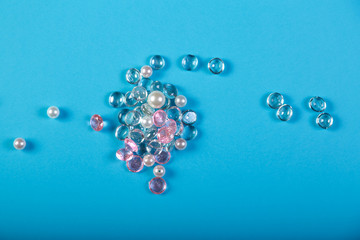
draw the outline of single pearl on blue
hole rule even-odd
[[[182,113],[182,122],[187,125],[191,125],[195,123],[197,119],[197,115],[195,111],[191,110],[187,110]]]
[[[309,105],[310,109],[312,109],[314,111],[319,112],[323,112],[326,108],[327,104],[326,106],[326,101],[322,98],[318,96],[314,97],[312,97],[309,101]]]
[[[124,101],[126,105],[126,106],[130,107],[134,107],[138,102],[135,98],[132,92],[133,91],[129,91],[125,94]]]
[[[278,109],[276,114],[279,119],[283,121],[287,121],[290,120],[293,114],[293,111],[291,106],[286,104],[283,105],[278,108],[280,109]]]
[[[155,162],[155,158],[154,156],[150,154],[146,154],[143,158],[144,165],[148,167],[149,167],[153,166]]]
[[[118,126],[115,131],[115,137],[120,140],[122,141],[126,139],[127,138],[129,134],[129,130],[128,126],[124,125],[126,124],[121,124],[123,125]]]
[[[147,89],[141,86],[137,86],[133,88],[132,92],[132,96],[138,101],[142,101],[146,99],[148,94],[147,90],[145,90]]]
[[[184,139],[188,141],[191,140],[192,140],[197,137],[198,132],[195,126],[191,125],[188,125],[184,126],[184,127],[183,131],[180,136]]]
[[[124,95],[120,92],[114,92],[110,94],[109,98],[109,102],[110,106],[115,107],[113,108],[118,108],[122,106],[124,102]]]
[[[177,88],[173,85],[168,83],[166,84],[164,84],[163,88],[164,87],[163,91],[166,97],[170,99],[174,99],[177,96],[178,92]]]
[[[156,178],[157,177],[162,177],[164,176],[166,171],[165,172],[165,167],[161,165],[158,165],[154,167],[153,172]]]
[[[333,125],[333,118],[330,114],[326,113],[322,113],[318,115],[316,119],[316,122],[321,128],[326,129],[327,129]]]
[[[145,78],[150,78],[152,75],[153,71],[151,67],[147,65],[146,65],[142,67],[140,71],[141,72],[141,76]]]
[[[187,98],[186,97],[182,95],[178,95],[177,97],[176,95],[175,101],[175,105],[178,107],[182,107],[186,106],[187,102]]]
[[[126,74],[126,80],[131,84],[138,84],[138,83],[140,80],[141,76],[140,71],[134,68],[132,68],[128,70]]]
[[[225,65],[222,59],[218,58],[214,58],[210,60],[208,64],[208,69],[214,74],[218,74],[222,73],[225,67]]]
[[[124,108],[120,110],[118,115],[118,119],[120,123],[125,124],[125,118],[126,114],[131,110]]]
[[[52,119],[58,118],[60,114],[60,110],[55,106],[52,106],[47,109],[47,114],[49,118],[54,118]]]
[[[159,55],[153,55],[155,56],[151,57],[150,61],[150,65],[153,69],[157,70],[162,69],[165,65],[165,61],[163,57]]]
[[[190,71],[195,70],[197,68],[198,64],[198,60],[196,56],[189,54],[185,56],[184,56],[182,60],[182,65],[185,70]]]
[[[26,146],[26,141],[22,138],[16,138],[13,143],[14,148],[17,150],[23,150]]]
[[[280,106],[284,104],[284,99],[282,95],[282,94],[275,92],[273,93],[271,93],[267,98],[267,102],[268,106],[274,109],[276,109],[280,107]]]
[[[155,81],[151,84],[150,89],[151,93],[153,91],[158,91],[162,92],[163,90],[163,85],[162,83],[158,81]]]
[[[175,143],[175,148],[178,150],[184,150],[187,146],[187,141],[184,139],[182,138],[180,138],[176,140]]]

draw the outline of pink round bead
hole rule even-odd
[[[152,193],[157,194],[161,194],[166,190],[167,186],[166,182],[163,178],[159,177],[154,177],[149,183],[149,189]]]
[[[123,161],[128,161],[132,159],[133,157],[133,152],[130,151],[124,148],[119,149],[116,153],[116,157],[120,160]]]
[[[177,130],[177,125],[176,121],[172,120],[173,119],[169,119],[165,122],[164,127],[166,127],[170,128],[173,133],[175,134]]]
[[[160,143],[170,143],[174,138],[174,133],[172,129],[168,127],[163,127],[159,129],[157,133],[157,138]]]
[[[158,154],[154,156],[155,158],[155,162],[157,162],[159,164],[164,164],[168,163],[171,157],[171,156],[170,152],[169,152],[165,150],[164,150]]]
[[[140,172],[143,168],[144,164],[142,158],[140,156],[134,155],[132,159],[126,162],[127,168],[130,170],[128,171],[135,172]]]
[[[165,111],[161,110],[157,110],[153,115],[153,122],[155,126],[160,127],[164,125],[167,119],[167,115]]]
[[[136,143],[131,139],[130,138],[126,138],[124,141],[125,145],[125,148],[129,151],[133,152],[137,152],[138,151],[138,147]]]
[[[104,123],[102,117],[99,115],[96,114],[92,116],[90,120],[90,124],[93,130],[98,131],[102,130],[103,129]]]

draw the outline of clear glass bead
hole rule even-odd
[[[148,103],[145,103],[141,105],[141,110],[144,115],[151,116],[155,113],[155,109],[151,107]]]
[[[183,125],[182,121],[178,120],[180,121],[176,121],[177,128],[176,129],[175,136],[180,136],[182,133],[184,129],[184,125]]]
[[[274,109],[276,109],[280,107],[280,106],[284,104],[284,99],[282,95],[280,93],[274,92],[275,93],[271,93],[267,98],[267,102],[268,106]]]
[[[171,100],[170,99],[165,97],[165,102],[163,106],[162,105],[161,109],[164,110],[168,109],[171,105]]]
[[[125,94],[124,101],[126,105],[126,106],[130,107],[134,107],[138,102],[134,97],[132,93],[132,91],[129,91]]]
[[[122,106],[124,102],[124,95],[120,92],[114,92],[110,94],[109,98],[109,102],[110,106],[115,107],[113,108],[118,108]]]
[[[151,126],[153,127],[148,128],[143,131],[144,135],[146,141],[149,141],[155,138],[156,135],[158,130],[157,129],[155,126]]]
[[[198,64],[198,60],[196,56],[190,54],[185,56],[184,56],[182,60],[182,65],[185,70],[190,71],[195,70],[197,68]]]
[[[326,129],[327,129],[333,125],[333,118],[330,114],[326,113],[322,113],[318,115],[316,119],[316,122],[321,128]]]
[[[101,131],[103,129],[104,123],[102,117],[99,115],[96,114],[92,116],[90,120],[90,126],[91,126],[93,130],[97,131]]]
[[[140,172],[143,168],[144,164],[142,158],[140,156],[136,155],[134,155],[131,159],[126,162],[127,168],[130,170],[128,171],[135,172]]]
[[[291,106],[286,104],[283,105],[278,108],[280,109],[278,109],[276,114],[279,119],[283,121],[287,121],[290,120],[293,114],[293,111]]]
[[[150,89],[151,93],[153,91],[158,91],[162,92],[163,91],[163,87],[162,83],[158,81],[155,81],[151,84]]]
[[[218,74],[222,73],[225,67],[225,65],[222,59],[218,58],[214,58],[210,60],[208,64],[208,69],[214,74]]]
[[[326,108],[327,104],[326,106],[326,101],[322,98],[318,96],[314,97],[312,97],[309,102],[309,105],[310,109],[311,109],[317,112],[323,112]]]
[[[120,123],[125,124],[125,118],[126,114],[131,110],[124,108],[120,110],[118,115],[118,119]]]
[[[127,161],[131,159],[132,159],[133,155],[133,152],[130,151],[124,148],[120,148],[122,149],[119,149],[116,153],[117,160],[118,159],[122,161]]]
[[[125,122],[127,125],[134,126],[140,123],[141,116],[139,112],[137,111],[130,111],[126,114],[125,118]]]
[[[143,114],[141,110],[141,106],[138,106],[134,108],[133,111],[137,111],[142,117]]]
[[[172,107],[171,107],[166,111],[169,119],[172,119],[176,121],[180,119],[182,115],[181,112],[181,111],[178,107],[174,106]]]
[[[165,61],[163,57],[159,55],[153,55],[155,56],[151,57],[150,61],[150,65],[153,69],[157,70],[162,69],[165,65]]]
[[[141,156],[145,156],[143,155],[147,154],[146,146],[145,141],[143,142],[142,143],[138,145],[138,148],[137,155]]]
[[[163,145],[163,149],[169,152],[171,152],[174,148],[175,143],[175,139],[172,140],[172,141],[168,143]]]
[[[157,194],[161,194],[166,191],[167,186],[166,182],[163,178],[159,177],[154,177],[149,183],[149,189],[152,193]]]
[[[177,89],[174,85],[168,83],[163,85],[163,91],[165,96],[170,99],[174,99],[178,94],[178,90]]]
[[[138,81],[139,83],[141,77],[140,72],[140,71],[134,68],[132,68],[128,70],[126,74],[126,80],[131,84],[138,84]]]
[[[133,129],[132,131],[131,129],[129,136],[136,144],[140,144],[141,143],[145,140],[144,135],[142,131],[138,129]]]
[[[187,125],[183,127],[185,128],[184,129],[181,135],[182,138],[188,141],[192,140],[197,137],[198,132],[196,127],[192,125]]]
[[[143,87],[141,86],[137,86],[133,88],[132,92],[132,96],[138,101],[142,101],[146,99],[148,94],[147,90]]]
[[[133,140],[129,138],[126,138],[124,142],[125,146],[125,150],[126,148],[127,150],[132,152],[136,152],[138,151],[138,147],[137,143]]]
[[[195,111],[191,110],[187,110],[183,112],[182,117],[182,122],[187,125],[191,125],[195,123],[197,119],[197,115]]]
[[[125,138],[127,138],[129,134],[129,130],[128,126],[127,126],[123,124],[119,126],[118,126],[115,131],[115,137],[120,140],[125,140]]]
[[[171,157],[171,156],[170,152],[166,151],[167,150],[163,150],[159,153],[154,155],[155,159],[155,161],[159,164],[164,164],[168,163]]]
[[[151,85],[154,81],[149,78],[141,78],[140,82],[139,82],[138,86],[142,86],[143,87],[148,91],[150,91],[150,87]]]
[[[151,155],[156,155],[160,153],[162,150],[162,146],[160,142],[156,140],[153,140],[149,142],[146,147],[148,153],[153,154]]]

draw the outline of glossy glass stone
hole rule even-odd
[[[162,127],[158,130],[157,134],[157,138],[160,143],[166,144],[170,142],[174,139],[175,133],[172,128],[166,127]]]
[[[122,106],[124,102],[124,95],[120,92],[114,92],[110,94],[109,99],[109,105],[115,108],[118,108]]]
[[[137,155],[133,155],[132,159],[131,159],[126,162],[127,168],[130,170],[128,171],[135,172],[140,172],[143,168],[144,164],[142,159],[141,157]]]
[[[169,152],[171,152],[174,148],[175,143],[175,139],[172,140],[172,141],[168,143],[163,145],[163,149]]]
[[[148,94],[147,90],[143,87],[141,86],[137,86],[133,88],[132,92],[132,96],[138,101],[142,101],[146,99]]]
[[[131,91],[129,91],[125,94],[124,101],[126,105],[126,106],[130,107],[134,107],[138,102],[134,97]]]
[[[180,136],[182,133],[184,129],[184,125],[183,125],[182,121],[178,120],[177,122],[176,120],[176,125],[177,125],[176,129],[175,136]]]
[[[333,118],[330,114],[326,113],[322,113],[318,115],[316,119],[316,122],[321,128],[326,129],[327,129],[333,125]]]
[[[134,126],[140,123],[141,115],[138,111],[129,111],[125,116],[125,122],[127,125]]]
[[[323,112],[326,108],[327,104],[326,106],[326,101],[322,98],[318,96],[314,97],[312,97],[309,102],[309,107],[314,111],[319,112]]]
[[[162,92],[163,90],[163,85],[162,83],[158,81],[155,81],[151,84],[150,89],[152,91],[158,91]]]
[[[169,152],[165,150],[164,150],[159,153],[155,155],[154,154],[155,160],[158,164],[164,164],[168,163],[171,157],[171,156],[170,152]]]
[[[279,119],[283,121],[287,121],[290,120],[293,114],[293,111],[291,106],[286,104],[283,105],[278,108],[280,109],[278,109],[276,114]]]
[[[178,94],[178,90],[177,89],[174,85],[167,83],[163,85],[163,92],[166,97],[170,99],[174,99]]]
[[[189,54],[185,56],[184,56],[182,60],[182,65],[185,70],[190,71],[195,70],[197,68],[198,64],[198,60],[196,56]]]
[[[161,110],[157,110],[153,115],[153,122],[155,126],[160,127],[164,125],[167,119],[167,115],[165,111]]]
[[[139,83],[141,77],[140,72],[140,71],[134,68],[132,68],[128,70],[126,74],[126,78],[127,82],[129,82],[131,84],[138,84],[138,81]]]
[[[140,144],[141,143],[145,140],[143,132],[139,129],[133,129],[132,131],[131,129],[129,136],[136,144]]]
[[[146,147],[148,153],[153,154],[151,155],[156,155],[160,153],[162,150],[162,144],[157,140],[153,140],[149,142]]]
[[[182,122],[187,125],[191,125],[195,123],[197,119],[197,115],[195,111],[191,110],[187,110],[183,112],[182,117]]]
[[[159,55],[153,55],[155,56],[151,57],[150,61],[150,65],[153,69],[157,70],[162,69],[165,65],[165,61],[163,57]]]
[[[280,106],[284,104],[284,99],[282,95],[280,93],[274,92],[275,93],[271,93],[267,98],[267,102],[268,106],[274,109],[276,109],[280,107]]]
[[[25,139],[21,138],[16,138],[13,143],[14,148],[17,150],[22,150],[26,147],[26,143]]]
[[[117,160],[118,159],[122,161],[127,161],[131,159],[132,159],[133,155],[133,152],[128,150],[124,148],[120,148],[122,149],[119,149],[116,153]]]
[[[134,108],[133,111],[137,111],[140,115],[141,117],[143,114],[141,110],[141,106],[138,106]]]
[[[185,139],[181,138],[180,138],[176,140],[175,143],[175,148],[178,150],[183,150],[187,147],[187,143]]]
[[[146,146],[146,142],[145,141],[143,142],[142,143],[138,145],[138,152],[137,150],[136,155],[143,157],[146,153],[147,154]]]
[[[148,103],[145,103],[141,105],[141,110],[144,115],[151,116],[155,113],[155,109],[151,107]]]
[[[160,194],[164,193],[167,187],[166,181],[163,178],[159,177],[154,177],[149,183],[149,189],[152,193],[156,194]]]
[[[143,87],[147,90],[150,91],[150,87],[151,85],[154,81],[149,78],[141,78],[141,79],[138,85]]]
[[[131,110],[124,108],[120,110],[118,115],[118,119],[121,124],[125,124],[125,118],[126,114]]]
[[[159,109],[163,110],[167,110],[166,109],[170,108],[171,104],[171,100],[169,98],[165,98],[165,102],[164,105]]]
[[[129,138],[126,138],[124,142],[125,146],[125,149],[132,152],[136,152],[138,151],[138,147],[137,143],[133,140]]]
[[[198,132],[196,127],[192,125],[188,125],[184,126],[184,129],[181,135],[180,136],[186,140],[188,141],[192,140],[197,137]]]
[[[169,119],[172,119],[176,121],[180,119],[182,114],[180,109],[178,107],[174,106],[172,107],[171,107],[168,109],[167,109],[166,113],[167,111],[167,115]]]
[[[145,140],[148,141],[149,141],[156,137],[156,136],[158,129],[157,130],[156,126],[151,126],[153,127],[148,128],[143,131]]]
[[[92,116],[90,120],[90,126],[91,126],[93,130],[97,131],[101,131],[103,129],[104,123],[102,117],[99,115],[96,114]]]
[[[123,125],[118,126],[115,131],[115,137],[120,140],[125,140],[125,138],[127,138],[129,134],[129,130],[128,126],[124,125],[126,124],[121,124]]]
[[[223,72],[224,71],[225,65],[222,59],[218,58],[214,58],[210,60],[208,64],[208,69],[214,74],[219,74]]]

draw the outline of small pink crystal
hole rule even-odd
[[[92,116],[90,120],[90,124],[93,130],[98,131],[102,130],[103,128],[104,123],[102,117],[99,115],[96,114]]]
[[[164,125],[167,119],[167,115],[165,111],[161,110],[157,110],[153,115],[153,122],[155,126],[160,127]]]
[[[136,143],[131,139],[130,138],[126,138],[124,141],[126,150],[133,152],[137,152],[138,151],[138,147]]]
[[[164,143],[170,143],[174,138],[174,133],[172,129],[168,127],[163,127],[159,129],[157,133],[157,138],[159,142]]]
[[[165,122],[164,127],[167,127],[171,129],[174,134],[175,134],[177,129],[177,125],[175,121],[171,119],[169,119]]]
[[[130,151],[124,148],[119,149],[116,153],[116,157],[120,160],[123,161],[128,161],[132,159],[133,157],[133,152]]]

